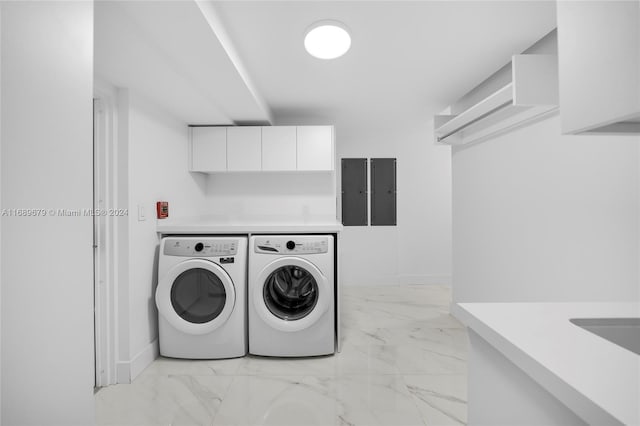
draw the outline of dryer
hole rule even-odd
[[[174,236],[161,239],[158,269],[158,284],[155,297],[159,315],[159,336],[160,356],[190,359],[214,359],[246,356],[248,346],[246,333],[246,289],[247,237]]]
[[[264,235],[251,237],[249,243],[249,284],[248,288],[249,340],[249,353],[256,355],[287,357],[314,356],[331,354],[335,353],[335,338],[334,237],[330,235]]]

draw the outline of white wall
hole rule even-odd
[[[440,284],[449,284],[451,272],[451,217],[450,148],[446,146],[437,146],[432,143],[432,130],[428,119],[399,121],[391,120],[384,122],[360,122],[343,117],[336,123],[337,165],[339,170],[341,158],[397,158],[397,226],[344,227],[341,240],[341,261],[342,281],[344,285]],[[338,187],[341,178],[338,173]]]
[[[205,175],[206,183],[207,204],[201,214],[205,215],[209,214],[227,216],[237,219],[258,220],[271,217],[277,220],[288,217],[305,218],[309,220],[331,218],[335,219],[336,215],[335,176],[330,172],[317,172],[295,173],[288,172],[248,173],[239,172],[237,173],[220,173]]]
[[[310,118],[305,117],[281,116],[276,119],[276,125],[308,125],[334,123],[337,157],[335,177],[332,173],[218,173],[204,176],[206,197],[205,206],[198,214],[219,215],[246,219],[272,217],[282,219],[287,216],[310,219],[335,218],[339,203],[340,158],[353,157],[368,158],[393,157],[398,159],[397,179],[398,183],[398,227],[345,227],[341,240],[341,261],[342,282],[346,285],[432,284],[449,284],[451,280],[451,196],[450,147],[432,144],[432,129],[428,119],[407,120],[405,125],[393,119],[383,123],[359,122],[343,117],[339,120],[323,117]]]
[[[154,357],[156,349],[157,327],[157,311],[155,305],[155,289],[157,282],[157,247],[159,240],[156,231],[157,223],[155,201],[168,201],[170,218],[198,215],[204,209],[205,179],[202,175],[187,172],[188,136],[187,124],[173,117],[140,96],[120,89],[121,107],[129,110],[119,112],[127,114],[126,135],[127,140],[123,142],[128,148],[129,204],[129,263],[128,283],[121,283],[128,287],[128,354],[121,354],[118,376],[121,380],[128,370],[130,378],[134,378]],[[144,209],[146,219],[141,221],[138,216],[139,206]]]
[[[94,372],[93,361],[92,217],[57,217],[49,215],[42,217],[2,217],[1,261],[2,265],[2,357],[2,423],[8,425],[33,424],[87,425],[94,422],[93,397]],[[92,126],[93,2],[1,2],[1,25],[1,161],[2,207],[6,209],[79,209],[92,207]]]
[[[560,136],[559,117],[554,117],[480,144],[453,150],[453,296],[455,302],[506,301],[598,301],[639,300],[638,271],[639,242],[638,237],[639,205],[638,154],[640,138],[636,136]]]
[[[415,126],[406,126],[399,135],[398,144],[400,142],[398,176],[398,278],[400,284],[451,284],[451,147],[433,144],[433,130],[431,120],[415,120]]]

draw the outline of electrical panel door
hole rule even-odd
[[[371,185],[372,189],[371,200],[371,226],[393,226],[397,225],[396,208],[396,158],[371,158]]]
[[[344,226],[368,226],[367,197],[368,186],[367,183],[367,158],[346,158],[342,160],[341,172],[342,188],[342,222]]]

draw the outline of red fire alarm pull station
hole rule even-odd
[[[156,203],[157,211],[157,218],[160,219],[168,218],[169,212],[168,202],[164,201],[159,201]]]

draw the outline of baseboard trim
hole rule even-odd
[[[125,384],[130,383],[148,366],[159,356],[159,352],[158,339],[156,339],[150,343],[130,361],[118,362],[116,366],[116,376],[118,384]]]
[[[125,362],[116,362],[116,384],[127,384],[131,383],[130,366],[130,362],[129,361]]]
[[[451,286],[452,279],[451,275],[441,274],[443,275],[399,275],[397,279],[399,285],[442,285]]]
[[[441,274],[443,275],[402,275],[378,279],[374,282],[370,280],[363,280],[355,282],[344,280],[341,281],[341,285],[345,287],[370,286],[415,285],[436,285],[451,286],[452,282],[452,278],[451,275]]]
[[[159,356],[159,349],[158,340],[157,338],[149,344],[139,353],[133,359],[131,363],[131,376],[132,380],[134,379]]]

